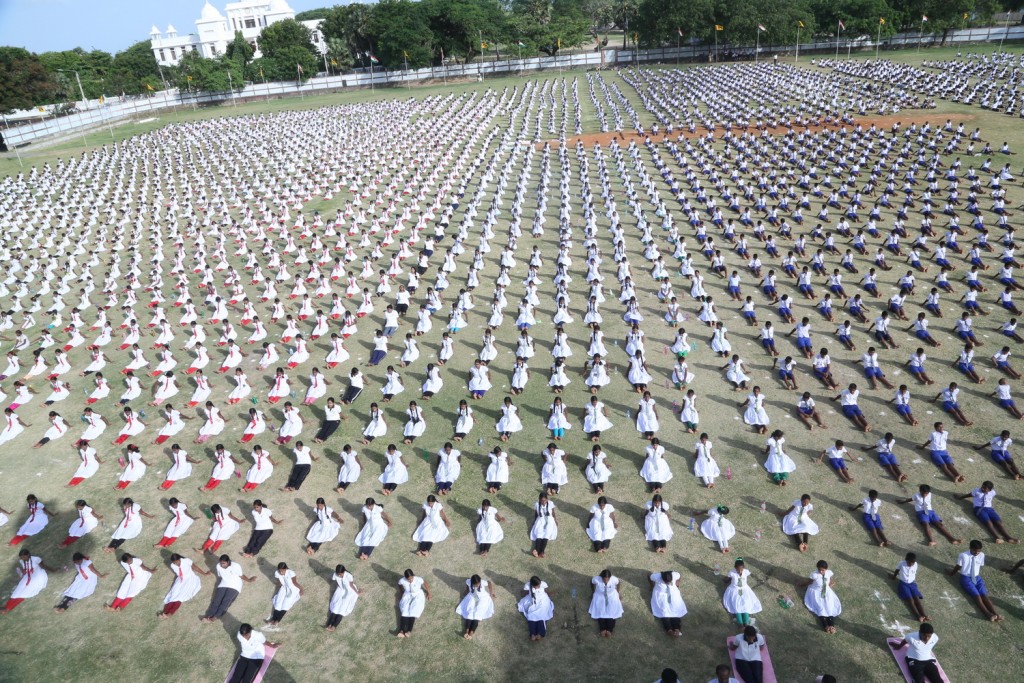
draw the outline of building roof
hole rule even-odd
[[[206,22],[209,21],[217,21],[224,20],[223,15],[207,0],[201,12],[200,21]]]

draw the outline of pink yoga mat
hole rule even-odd
[[[886,638],[887,648],[892,654],[907,683],[912,683],[912,679],[906,659],[906,656],[908,648],[902,648],[898,650],[893,649],[893,646],[899,643],[903,639],[895,638]],[[941,678],[945,683],[949,683],[949,679],[944,672],[941,666],[936,660],[937,669]]]
[[[777,683],[777,679],[774,670],[770,655],[766,643],[761,652],[763,671],[762,669],[764,683]],[[736,670],[736,661],[735,657],[736,651],[730,647],[734,641],[734,637],[731,636],[727,638],[727,649],[733,669],[733,676],[741,680]]]
[[[263,679],[268,669],[270,664],[274,657],[278,648],[265,645],[265,656],[261,667],[253,680],[253,683],[260,683]],[[233,665],[226,678],[225,683],[229,682],[234,674],[237,664],[237,657],[234,665]]]

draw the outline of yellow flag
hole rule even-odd
[[[481,48],[482,50],[486,50],[488,46],[489,45],[485,42],[481,42]]]
[[[409,56],[407,52],[403,50],[403,54],[404,58],[408,59]]]
[[[798,20],[798,27],[801,28],[805,28],[805,26],[803,22]]]
[[[885,18],[880,18],[879,23],[880,25],[884,25],[886,22],[885,23]]]
[[[331,64],[334,66],[338,66],[337,60],[331,59]],[[262,68],[260,71],[262,77]]]
[[[969,17],[969,13],[964,13],[962,16],[963,20],[967,20]]]
[[[148,91],[153,91],[154,89],[151,85],[147,83],[145,86]]]
[[[715,25],[715,31],[723,31],[724,29],[725,28],[721,25]]]
[[[187,81],[190,82],[193,80],[193,79],[191,75],[187,75]]]
[[[45,113],[46,112],[45,108],[40,106],[41,107],[37,107],[38,111]]]
[[[99,104],[103,104],[105,100],[106,99],[102,96],[101,95],[98,99]]]
[[[561,48],[561,44],[560,37],[558,37],[557,42],[557,46],[559,50]]]

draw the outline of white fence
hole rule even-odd
[[[645,50],[607,49],[598,52],[566,54],[554,57],[512,58],[414,70],[387,71],[377,68],[370,72],[313,78],[300,85],[297,81],[260,83],[252,83],[234,92],[191,93],[174,89],[123,100],[111,98],[102,103],[97,100],[89,101],[85,109],[66,116],[44,115],[42,119],[15,125],[10,120],[1,132],[8,146],[21,146],[50,136],[74,134],[84,129],[110,125],[115,121],[176,108],[186,108],[229,103],[234,99],[244,101],[332,92],[351,88],[392,87],[425,80],[473,79],[527,72],[538,72],[580,68],[593,68],[641,63],[710,61],[716,57],[714,44]],[[1007,27],[975,28],[949,32],[946,37],[947,44],[1024,40],[1024,25]],[[938,44],[942,39],[941,34],[906,33],[887,38],[878,46],[883,49],[920,45]],[[717,46],[717,60],[751,58],[754,53],[754,46],[722,43]],[[874,40],[859,40],[852,36],[838,41],[839,53],[849,50],[875,50]],[[837,43],[833,40],[803,43],[799,47],[801,53],[827,53],[836,49]],[[797,46],[766,43],[759,46],[762,59],[777,54],[793,54]]]

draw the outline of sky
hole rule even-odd
[[[87,50],[98,49],[115,53],[140,40],[147,39],[153,24],[165,32],[168,24],[173,24],[180,34],[192,33],[206,0],[0,0],[0,45],[22,47],[36,53],[72,49],[79,46]],[[297,12],[345,3],[341,0],[288,0],[288,4]],[[223,13],[228,0],[211,0],[212,4]]]

